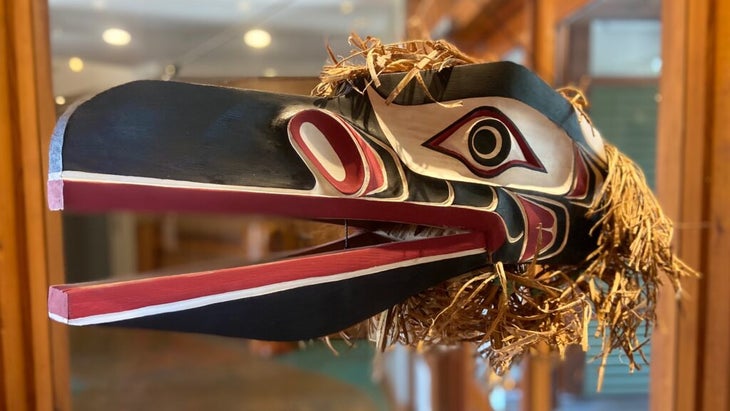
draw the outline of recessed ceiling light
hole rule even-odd
[[[58,105],[64,105],[66,102],[65,97],[60,95],[55,97],[55,103]]]
[[[250,11],[251,7],[250,1],[246,0],[239,0],[237,4],[237,10],[240,12],[246,12]]]
[[[84,68],[84,62],[81,58],[77,57],[71,57],[68,62],[68,65],[70,69],[74,72],[79,72],[83,70]]]
[[[109,28],[102,33],[103,40],[107,43],[111,45],[118,46],[122,46],[126,45],[131,41],[131,37],[130,33],[125,30],[117,28]]]
[[[267,31],[259,29],[253,29],[246,32],[243,37],[245,44],[253,48],[264,48],[270,45],[271,41],[271,35]]]
[[[347,0],[340,2],[340,10],[343,15],[347,15],[352,13],[354,9],[354,5],[352,1]]]

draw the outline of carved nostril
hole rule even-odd
[[[287,128],[292,144],[297,151],[320,181],[324,179],[328,184],[341,193],[348,195],[364,195],[382,190],[387,183],[383,164],[378,155],[354,127],[336,115],[323,110],[309,109],[295,114],[290,120]]]
[[[312,109],[302,111],[293,116],[288,125],[288,130],[291,142],[303,158],[318,176],[323,178],[334,188],[344,194],[351,195],[356,194],[361,191],[367,182],[366,163],[352,130],[331,114],[321,110]]]
[[[308,122],[303,122],[298,131],[301,138],[301,142],[309,148],[313,157],[321,164],[323,169],[321,171],[330,176],[338,182],[344,182],[347,176],[342,161],[320,129],[315,125]]]

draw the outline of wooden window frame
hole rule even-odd
[[[55,119],[51,81],[51,71],[48,26],[48,6],[46,0],[0,0],[0,119],[0,410],[70,410],[70,393],[68,381],[68,345],[63,327],[49,324],[45,299],[49,283],[63,281],[63,260],[60,214],[47,212],[44,190],[47,168],[47,149]]]
[[[678,301],[671,287],[665,284],[658,308],[659,323],[653,334],[650,407],[651,411],[715,410],[730,409],[730,288],[728,269],[730,265],[730,198],[730,129],[723,123],[730,110],[730,3],[720,0],[679,0],[662,2],[662,39],[663,65],[660,88],[657,159],[657,192],[665,210],[676,222],[675,246],[680,257],[703,274],[700,279],[683,280],[684,298]]]

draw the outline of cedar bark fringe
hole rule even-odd
[[[414,78],[431,100],[436,101],[430,94],[421,75],[422,70],[439,70],[449,67],[482,62],[462,52],[445,40],[413,40],[400,43],[384,44],[378,39],[368,36],[364,40],[353,32],[347,40],[354,48],[349,56],[338,59],[328,45],[327,50],[332,64],[325,65],[320,75],[320,82],[312,92],[312,96],[331,97],[340,95],[350,90],[354,90],[362,94],[370,85],[380,86],[379,75],[386,73],[395,73],[406,72],[407,74],[386,99],[386,104],[390,104]],[[354,83],[354,79],[367,79],[364,89],[359,89]]]
[[[663,213],[638,167],[614,147],[606,144],[609,172],[599,201],[587,213],[602,215],[592,230],[598,230],[597,248],[582,263],[572,266],[538,265],[535,260],[525,269],[514,266],[507,269],[501,262],[447,281],[410,298],[406,301],[373,318],[370,323],[370,335],[381,350],[397,342],[423,349],[431,345],[473,342],[498,374],[503,373],[517,360],[541,343],[545,343],[562,357],[569,345],[578,344],[588,350],[588,327],[590,319],[597,318],[596,336],[602,340],[598,384],[600,390],[607,357],[613,349],[620,349],[627,358],[630,370],[639,369],[642,363],[648,363],[642,351],[649,338],[649,331],[655,320],[655,308],[658,288],[665,279],[671,283],[680,296],[680,277],[698,274],[673,255],[671,248],[672,223]]]
[[[514,362],[543,342],[562,357],[568,345],[579,344],[588,350],[588,324],[593,317],[599,323],[595,335],[602,340],[598,384],[600,390],[607,357],[613,349],[624,352],[632,371],[647,362],[642,350],[648,340],[650,328],[656,320],[655,309],[658,289],[664,279],[672,284],[679,298],[681,293],[680,277],[699,275],[675,256],[671,250],[672,223],[663,212],[637,165],[611,145],[605,144],[608,173],[597,200],[588,210],[586,216],[598,218],[592,231],[597,232],[597,248],[579,264],[570,266],[540,265],[534,260],[527,266],[506,266],[501,262],[489,264],[483,269],[454,278],[414,296],[371,319],[368,333],[382,351],[396,342],[423,349],[429,346],[473,342],[498,374],[505,372]],[[479,62],[444,41],[421,40],[385,45],[370,36],[363,40],[353,33],[348,41],[356,48],[350,56],[338,60],[328,47],[333,64],[324,67],[320,83],[312,94],[331,98],[356,88],[354,80],[366,79],[366,88],[372,85],[379,86],[378,76],[383,73],[408,72],[387,99],[389,104],[414,78],[427,94],[428,90],[420,74],[422,70],[440,70],[446,67]],[[582,93],[573,88],[558,90],[582,114],[587,103]],[[354,63],[357,57],[363,58],[365,63]]]

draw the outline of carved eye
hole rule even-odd
[[[492,178],[512,167],[523,167],[539,171],[545,172],[545,168],[532,151],[522,135],[512,121],[500,111],[493,107],[479,107],[459,119],[422,145],[426,147],[458,159],[476,175],[481,177]]]
[[[503,123],[495,119],[484,119],[474,123],[468,132],[468,140],[470,155],[480,164],[489,167],[495,167],[505,161],[511,150],[511,140],[509,132]]]

